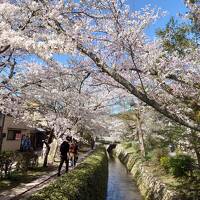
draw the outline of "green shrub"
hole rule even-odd
[[[18,171],[27,172],[28,169],[30,168],[37,167],[38,165],[38,155],[36,154],[32,151],[28,152],[21,152],[17,153],[16,159],[17,165],[16,163],[16,168]]]
[[[0,153],[0,178],[3,178],[7,176],[11,173],[12,167],[15,160],[15,154],[13,152],[7,151],[3,151],[5,152]]]
[[[132,147],[132,143],[130,142],[125,144],[125,148],[127,149],[131,147]]]
[[[169,172],[170,166],[170,157],[164,156],[160,158],[160,165],[164,168],[166,172]]]
[[[128,148],[132,147],[132,142],[124,142],[123,144],[122,142],[122,147],[123,145],[124,149],[128,149]]]
[[[135,149],[135,152],[140,152],[140,150],[139,143],[133,142],[132,143],[132,148]]]
[[[187,155],[177,155],[177,156],[170,158],[170,172],[176,177],[180,177],[187,176],[187,173],[193,170],[192,169],[192,168],[194,160],[189,156]]]
[[[161,158],[167,155],[167,153],[168,153],[166,148],[162,148],[162,150],[160,147],[159,149],[155,149],[152,151],[148,153],[147,158],[156,163],[159,163]]]
[[[194,161],[190,156],[186,155],[178,155],[174,157],[163,157],[160,159],[160,163],[161,165],[166,171],[167,172],[171,173],[172,175],[176,177],[180,177],[187,176],[189,171],[190,173],[192,170],[193,163]]]
[[[27,172],[27,169],[30,168],[38,166],[38,156],[33,152],[17,152],[9,151],[5,151],[1,153],[0,154],[0,178],[4,178],[9,176],[11,173],[11,171],[15,170],[23,172]],[[16,168],[13,167],[13,164],[16,163]]]
[[[73,170],[59,178],[53,183],[43,189],[39,192],[35,194],[28,198],[30,200],[101,200],[105,199],[107,185],[108,169],[108,162],[106,152],[104,148],[98,149],[84,161]]]
[[[165,147],[166,145],[167,144],[163,143],[163,139],[158,137],[156,137],[152,135],[147,135],[147,138],[145,140],[145,146],[147,151],[152,151],[152,150]]]

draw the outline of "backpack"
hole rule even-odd
[[[74,143],[73,142],[70,146],[70,151],[71,153],[75,153],[76,149],[76,147]]]
[[[65,155],[69,150],[69,144],[65,141],[61,144],[60,149],[61,155]]]

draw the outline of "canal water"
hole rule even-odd
[[[114,157],[109,157],[109,173],[108,182],[107,195],[106,200],[142,200],[142,198],[137,187],[137,186],[133,180],[133,178],[124,165],[120,162],[118,158]]]

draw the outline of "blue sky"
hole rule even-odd
[[[162,17],[149,27],[147,31],[146,29],[147,36],[148,34],[152,40],[153,39],[157,36],[156,35],[155,33],[158,28],[166,27],[165,26],[171,17],[174,16],[175,18],[180,20],[181,18],[178,16],[180,13],[183,14],[187,11],[186,7],[184,3],[184,0],[126,0],[126,2],[130,7],[133,10],[138,10],[141,8],[145,7],[145,5],[149,4],[154,8],[160,8],[164,11],[168,11],[167,12],[166,16]],[[63,63],[63,60],[67,60],[63,58],[63,55],[56,55],[55,58]]]
[[[171,16],[173,16],[180,19],[178,16],[178,13],[182,13],[183,15],[186,11],[186,8],[184,4],[184,0],[127,0],[127,2],[133,10],[137,10],[143,7],[148,4],[151,4],[152,7],[156,7],[160,8],[165,11],[167,11],[167,15],[166,16],[161,18],[152,25],[146,32],[151,38],[154,38],[155,36],[155,32],[158,28],[163,27],[165,27],[166,24],[169,20]]]

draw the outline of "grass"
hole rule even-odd
[[[186,177],[180,178],[176,178],[171,175],[166,173],[159,165],[160,164],[153,164],[148,162],[148,163],[145,167],[146,169],[156,177],[162,181],[167,187],[168,188],[175,191],[180,191],[178,192],[184,196],[180,199],[187,199],[187,200],[191,199],[195,199],[195,200],[199,199],[200,195],[199,193],[200,191],[200,177],[199,175],[198,180],[196,180]]]
[[[48,168],[38,167],[32,169],[27,171],[26,173],[17,172],[15,171],[11,173],[9,177],[2,179],[0,179],[0,192],[2,192],[6,190],[9,190],[16,187],[20,185],[20,184],[29,183],[37,179],[43,175],[45,175],[54,170],[55,170],[55,166],[49,166]]]
[[[151,159],[150,157],[147,161],[143,160],[140,158],[143,163],[143,164],[147,170],[159,179],[171,189],[175,190],[176,191],[180,191],[187,194],[189,196],[191,195],[192,197],[191,193],[199,192],[200,190],[200,172],[194,172],[195,177],[189,177],[175,178],[175,177],[171,175],[166,173],[163,168],[159,165],[159,162],[151,161]],[[135,148],[135,144],[129,143],[131,142],[125,142],[127,143],[123,143],[122,146],[125,150],[126,148],[126,152],[131,153],[135,156],[136,156],[140,157],[137,148]]]
[[[196,173],[194,177],[188,177],[176,178],[170,174],[166,173],[163,168],[158,164],[160,163],[151,162],[151,160],[149,161],[145,161],[144,163],[145,167],[148,171],[156,176],[165,184],[170,188],[176,190],[196,190],[196,188],[198,188],[200,192],[200,176]]]

